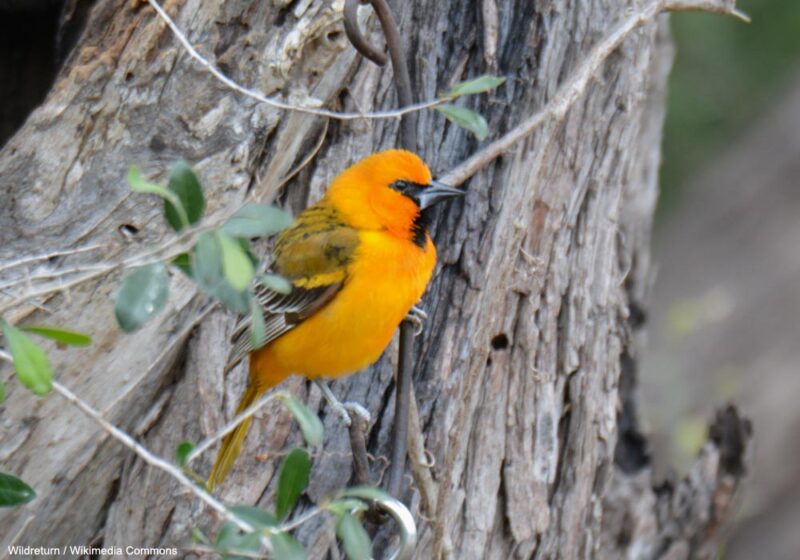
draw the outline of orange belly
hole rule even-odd
[[[251,355],[250,368],[251,377],[262,389],[275,385],[291,374],[299,374],[309,378],[336,377],[353,373],[376,361],[389,343],[395,330],[411,308],[421,298],[434,268],[436,256],[435,248],[428,237],[425,250],[408,241],[399,239],[385,232],[364,231],[359,233],[359,244],[352,262],[349,266],[345,285],[325,307],[296,327],[260,350]]]

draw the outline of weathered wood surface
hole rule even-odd
[[[636,438],[619,452],[626,473],[613,465],[621,411],[620,364],[638,355],[629,312],[645,306],[651,278],[647,244],[656,192],[664,86],[672,55],[663,23],[644,26],[624,43],[563,122],[549,124],[469,181],[467,199],[441,212],[433,233],[441,254],[438,274],[422,303],[431,317],[418,343],[415,383],[426,447],[435,461],[431,494],[408,493],[422,530],[417,558],[555,558],[645,556],[684,558],[707,538],[710,498],[724,479],[735,489],[738,473],[728,474],[713,443],[680,494],[655,493]],[[99,0],[86,33],[46,101],[5,148],[0,159],[4,203],[0,209],[1,258],[95,242],[108,243],[104,256],[132,251],[165,236],[157,201],[129,192],[122,176],[133,161],[153,175],[181,156],[195,164],[207,189],[211,213],[222,214],[249,193],[271,200],[280,179],[307,154],[325,128],[320,118],[270,109],[226,90],[190,60],[150,8],[131,2]],[[41,498],[27,507],[1,512],[3,548],[14,537],[19,544],[186,545],[192,525],[211,530],[219,522],[164,475],[145,466],[55,396],[36,400],[12,382],[2,412],[1,465],[35,485]],[[118,279],[106,278],[47,301],[49,323],[65,323],[94,334],[96,342],[90,349],[52,351],[60,379],[155,451],[169,458],[181,439],[197,440],[214,432],[233,411],[245,374],[241,369],[220,378],[233,317],[218,311],[191,329],[202,300],[182,277],[174,274],[170,307],[135,336],[122,336],[114,326],[110,298]],[[629,3],[488,1],[482,3],[396,2],[393,7],[410,51],[417,98],[428,99],[455,82],[492,70],[511,78],[497,93],[467,102],[483,112],[496,136],[542,106],[613,22],[625,16]],[[270,94],[309,94],[337,108],[367,110],[395,106],[391,73],[358,58],[343,37],[337,3],[186,0],[166,3],[190,38],[230,76]],[[396,121],[330,122],[321,152],[287,187],[281,199],[296,210],[315,198],[338,170],[360,156],[396,144]],[[279,453],[300,438],[287,413],[275,405],[255,422],[244,454],[220,492],[224,501],[272,504]],[[373,414],[369,443],[376,480],[385,467],[391,435],[393,348],[371,370],[332,385],[340,398],[362,402]],[[325,414],[326,443],[316,460],[308,499],[314,503],[349,482],[351,471],[346,430],[306,383],[296,378],[285,384]],[[475,151],[479,143],[432,111],[419,115],[420,154],[440,173]],[[334,540],[332,523],[319,517],[296,532],[318,559]],[[140,231],[133,242],[123,240],[117,228],[131,223]],[[98,258],[98,254],[51,263],[59,266]],[[637,518],[653,522],[637,531],[628,526]],[[207,455],[195,466],[207,473],[212,457]],[[435,510],[418,512],[422,503],[435,503]],[[12,316],[40,315],[31,307]],[[671,544],[687,541],[686,553]],[[685,496],[696,508],[680,506]]]

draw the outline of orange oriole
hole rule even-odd
[[[377,360],[390,341],[397,327],[424,292],[435,265],[436,250],[426,230],[425,209],[442,200],[464,193],[460,190],[432,180],[430,170],[416,154],[401,150],[389,150],[374,154],[352,165],[334,179],[323,198],[298,216],[293,226],[283,231],[274,247],[274,269],[292,283],[292,291],[288,295],[278,294],[261,285],[256,287],[256,297],[263,308],[266,323],[267,343],[255,352],[250,345],[249,320],[243,318],[233,334],[233,348],[227,370],[249,354],[249,383],[237,410],[237,415],[247,408],[266,390],[276,385],[292,374],[299,374],[311,379],[342,376],[356,372]],[[224,438],[208,481],[209,489],[223,481],[240,450],[250,423],[248,418]]]

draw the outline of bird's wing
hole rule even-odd
[[[275,340],[321,308],[332,299],[342,286],[342,282],[336,282],[309,289],[296,287],[288,294],[280,294],[260,284],[256,286],[255,295],[257,302],[262,306],[265,322],[265,344]],[[248,315],[240,318],[234,329],[231,339],[232,347],[228,357],[226,371],[231,369],[254,350],[251,333],[252,317]]]
[[[281,234],[274,251],[276,271],[292,282],[292,291],[287,294],[281,294],[259,283],[255,286],[254,295],[262,309],[265,321],[265,345],[281,336],[323,307],[332,299],[345,283],[347,276],[347,266],[351,260],[358,244],[358,234],[356,230],[343,224],[334,208],[316,204],[299,215],[295,224]],[[239,319],[231,338],[232,347],[226,367],[227,372],[254,350],[251,333],[252,317],[244,316]]]

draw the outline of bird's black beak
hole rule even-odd
[[[424,188],[419,189],[415,194],[416,201],[417,201],[421,211],[437,203],[447,199],[464,195],[465,191],[440,182],[433,179],[429,185]]]

